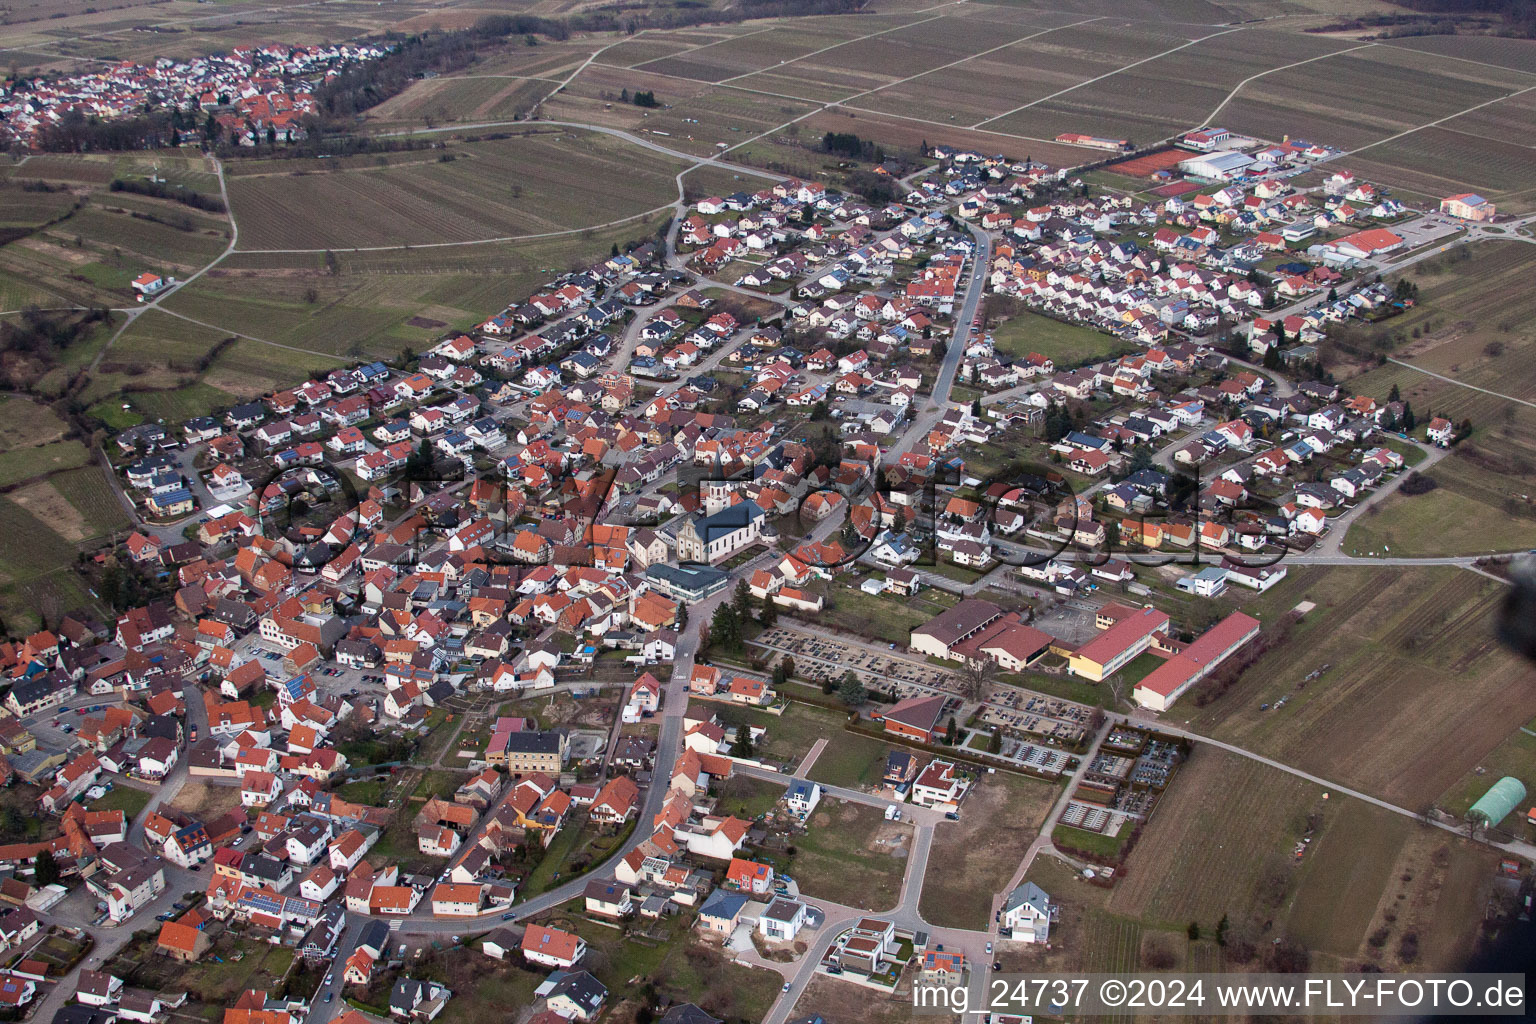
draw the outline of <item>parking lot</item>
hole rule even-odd
[[[894,684],[902,698],[938,690],[957,692],[958,686],[953,674],[947,670],[903,657],[881,654],[867,647],[845,642],[829,636],[776,626],[760,635],[756,644],[794,657],[798,675],[816,681],[840,677],[848,670],[875,677]]]

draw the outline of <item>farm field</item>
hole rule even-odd
[[[71,609],[90,606],[91,599],[79,577],[74,572],[77,549],[35,514],[9,496],[0,497],[0,613],[8,629],[22,634],[36,628],[45,615],[52,621]]]
[[[511,121],[526,116],[540,99],[556,87],[561,80],[529,74],[482,73],[472,71],[464,75],[423,80],[367,112],[367,122],[378,127],[415,126],[432,127],[459,122]]]
[[[608,136],[564,130],[524,129],[524,134],[494,141],[457,144],[444,151],[417,152],[383,166],[328,170],[324,161],[293,161],[296,169],[235,176],[228,185],[243,250],[384,247],[482,240],[494,237],[564,231],[632,217],[671,202],[676,197],[675,176],[684,167],[679,161]],[[571,167],[581,166],[582,174],[572,177]]]
[[[1508,721],[1526,721],[1536,715],[1533,669],[1498,644],[1493,632],[1494,616],[1504,596],[1501,583],[1457,567],[1293,567],[1288,578],[1260,599],[1271,612],[1260,616],[1267,630],[1285,630],[1280,611],[1306,599],[1318,605],[1254,663],[1230,690],[1202,708],[1188,695],[1180,704],[1192,729],[1274,757],[1283,762],[1415,810],[1427,807],[1506,736]],[[1320,678],[1304,683],[1308,674],[1327,667]],[[1260,708],[1287,697],[1284,708]]]
[[[1415,308],[1381,326],[1406,338],[1416,328],[1424,334],[1400,345],[1394,356],[1427,370],[1525,400],[1536,398],[1536,298],[1520,285],[1536,273],[1536,253],[1530,245],[1511,242],[1486,242],[1427,263],[1431,265],[1409,277],[1421,289]]]
[[[66,425],[53,410],[46,406],[21,397],[3,395],[0,399],[0,452],[43,445],[59,440],[65,433]]]
[[[1505,740],[1487,754],[1474,770],[1458,781],[1436,802],[1444,811],[1461,816],[1478,800],[1496,780],[1505,776],[1513,776],[1531,786],[1536,783],[1536,733],[1531,722],[1527,722],[1509,733]],[[1502,823],[1503,830],[1513,832],[1518,838],[1526,838],[1531,827],[1519,819],[1522,815],[1512,815]]]
[[[129,521],[103,470],[96,466],[87,466],[54,475],[48,481],[66,501],[75,508],[90,531],[90,536],[97,536],[128,527]]]
[[[1002,122],[986,123],[1011,110],[1069,88],[1191,39],[1179,30],[1094,18],[1090,14],[1034,13],[1014,25],[994,29],[995,38],[970,52],[982,55],[857,100],[861,106],[897,114],[916,114],[941,120],[953,113],[956,124],[983,126],[1007,133],[1017,130]],[[983,52],[1006,44],[1006,48],[990,53]]]
[[[1321,787],[1236,755],[1197,744],[1153,814],[1128,860],[1126,877],[1115,887],[1105,906],[1110,912],[1135,919],[1150,927],[1183,928],[1192,920],[1213,930],[1223,914],[1258,925],[1280,913],[1294,864],[1292,848],[1304,835],[1309,814],[1325,811]],[[1203,837],[1198,844],[1188,842],[1193,834]]]
[[[1364,150],[1341,161],[1340,165],[1402,193],[1409,193],[1414,201],[1433,203],[1444,195],[1473,190],[1495,202],[1502,214],[1524,214],[1536,209],[1531,190],[1536,189],[1536,172],[1528,158],[1532,142],[1517,141],[1525,131],[1504,127],[1506,118],[1528,122],[1536,118],[1536,110],[1526,104],[1532,93],[1489,106],[1466,117],[1478,120],[1458,118]]]
[[[1027,100],[1030,106],[986,124],[989,128],[1051,138],[1060,132],[1076,132],[1128,139],[1141,145],[1200,126],[1222,107],[1230,93],[1245,80],[1299,60],[1307,60],[1345,48],[1342,42],[1256,28],[1190,30],[1182,37],[1147,33],[1144,26],[1129,26],[1126,33],[1137,39],[1138,50],[1112,67],[1081,76],[1080,81]]]
[[[0,486],[6,486],[62,470],[71,469],[85,464],[90,458],[89,452],[79,440],[59,440],[41,446],[13,448],[0,453]]]
[[[935,925],[985,930],[989,926],[994,896],[1008,884],[1061,790],[1055,784],[1015,775],[1002,773],[980,776],[963,802],[960,822],[942,821],[935,830],[919,907],[923,919]]]
[[[1341,797],[1323,801],[1323,789],[1250,761],[1207,747],[1198,747],[1146,830],[1112,891],[1086,884],[1072,867],[1051,856],[1037,857],[1026,878],[1044,888],[1061,907],[1061,920],[1052,926],[1052,949],[1004,944],[998,953],[1005,971],[1123,971],[1145,966],[1149,952],[1157,948],[1183,970],[1259,970],[1270,938],[1284,937],[1307,948],[1317,970],[1355,970],[1368,961],[1391,969],[1398,938],[1407,931],[1434,932],[1436,938],[1425,942],[1423,962],[1429,970],[1461,963],[1471,948],[1496,858],[1439,830],[1428,830],[1401,816]],[[1212,940],[1223,916],[1229,922],[1225,948]],[[1384,949],[1365,941],[1373,933],[1389,936]],[[1293,854],[1298,839],[1311,836],[1300,861]],[[1188,939],[1188,925],[1200,926],[1199,941]],[[1192,856],[1190,836],[1200,836]]]
[[[1222,110],[1222,119],[1231,129],[1277,139],[1288,133],[1352,151],[1438,119],[1447,118],[1478,104],[1493,101],[1536,82],[1533,76],[1500,68],[1406,52],[1390,47],[1371,47],[1269,74],[1260,85],[1243,91]],[[1407,94],[1423,98],[1411,105],[1402,103]]]

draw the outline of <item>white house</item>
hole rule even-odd
[[[1045,943],[1049,938],[1050,924],[1054,909],[1047,894],[1032,882],[1025,882],[1011,892],[1003,908],[1001,922],[1001,934],[1015,941]]]
[[[797,779],[791,783],[785,797],[787,808],[802,819],[808,818],[819,802],[822,791],[820,785],[814,782]]]
[[[804,903],[778,896],[759,916],[757,927],[759,933],[769,940],[784,942],[793,941],[806,924],[807,918],[807,908]]]

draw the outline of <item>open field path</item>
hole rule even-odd
[[[1465,382],[1424,368],[1413,363],[1396,358],[1389,357],[1387,362],[1400,366],[1409,368],[1447,383],[1536,409],[1536,402],[1525,400]]]
[[[125,322],[106,342],[90,364],[89,371],[95,373],[107,353],[121,336],[143,313],[160,307],[164,300],[201,277],[236,251],[239,237],[239,229],[230,204],[223,164],[217,156],[209,155],[206,159],[211,160],[218,179],[220,192],[230,227],[230,237],[224,250],[211,261],[187,277],[164,289],[152,299],[129,311]]]
[[[1239,26],[1199,37],[1115,69],[1044,96],[997,115],[982,119],[969,127],[978,128],[988,123],[1006,118],[1014,114],[1054,99],[1076,90],[1114,76],[1142,65],[1180,51],[1210,39],[1244,30],[1248,26]]]

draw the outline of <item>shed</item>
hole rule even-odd
[[[1468,811],[1468,820],[1479,820],[1488,826],[1495,826],[1517,807],[1525,801],[1527,793],[1525,786],[1517,779],[1507,776],[1498,780]]]

